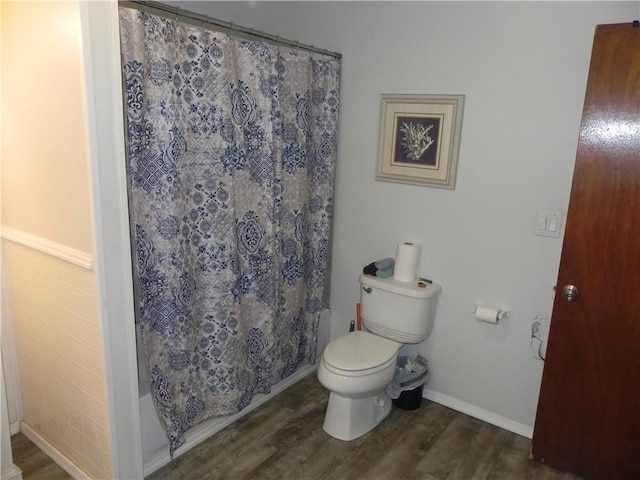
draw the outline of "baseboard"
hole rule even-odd
[[[19,468],[14,465],[13,465],[10,471],[6,472],[2,475],[1,480],[23,480],[23,477],[22,472]]]
[[[21,422],[21,432],[47,455],[57,464],[76,480],[91,480],[91,478],[82,470],[46,440],[25,423]]]
[[[16,421],[10,424],[10,432],[11,436],[15,435],[16,433],[20,432],[20,421]]]
[[[272,387],[272,391],[267,395],[260,394],[255,396],[250,404],[240,412],[232,416],[210,420],[194,428],[185,434],[185,444],[176,450],[174,454],[174,459],[185,453],[205,440],[244,416],[282,392],[289,387],[311,374],[317,370],[317,364],[315,365],[305,365],[293,374]],[[165,450],[158,453],[152,458],[144,460],[144,476],[146,477],[171,461],[168,446]]]
[[[533,427],[509,419],[465,402],[459,400],[444,394],[427,389],[423,391],[423,397],[429,400],[483,421],[509,431],[530,439],[533,437]]]

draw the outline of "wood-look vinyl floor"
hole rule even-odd
[[[22,470],[23,480],[74,480],[62,467],[57,464],[47,455],[34,444],[22,433],[17,433],[11,437],[11,441],[14,465]]]
[[[311,375],[204,442],[149,476],[147,480],[228,479],[266,480],[373,479],[379,480],[440,479],[465,480],[469,479],[526,480],[575,480],[580,478],[529,460],[530,440],[424,399],[421,408],[411,411],[394,408],[386,419],[373,431],[351,442],[344,442],[330,437],[321,429],[329,393],[318,383],[315,375]]]
[[[351,442],[344,442],[330,437],[322,429],[328,394],[313,375],[311,375],[204,442],[185,453],[149,476],[146,480],[321,480],[329,479],[360,480],[407,480],[412,479],[435,480],[476,480],[484,479],[507,480],[579,480],[577,476],[562,472],[529,460],[530,440],[424,399],[420,409],[408,411],[394,407],[388,417],[373,431]],[[11,437],[15,464],[22,469],[24,480],[66,480],[71,478],[23,435],[18,434]]]

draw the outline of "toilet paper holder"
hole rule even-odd
[[[505,308],[499,308],[477,304],[475,304],[472,311],[478,321],[481,321],[489,323],[497,323],[504,318],[508,318],[510,314],[510,310]]]

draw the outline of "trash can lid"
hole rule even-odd
[[[358,371],[372,369],[388,362],[395,357],[400,346],[397,342],[362,331],[353,331],[329,343],[325,349],[323,357],[325,361],[332,366],[339,369],[351,371]]]

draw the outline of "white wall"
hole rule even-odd
[[[531,435],[543,363],[533,357],[530,343],[531,323],[536,316],[550,317],[562,240],[534,236],[536,212],[542,209],[566,213],[594,28],[596,24],[629,22],[638,17],[640,2],[261,2],[244,4],[220,2],[180,2],[181,7],[343,53],[341,117],[332,281],[332,337],[346,331],[359,297],[358,273],[369,261],[395,255],[396,242],[408,238],[424,245],[418,271],[443,285],[434,331],[425,343],[412,349],[426,355],[433,371],[428,396],[526,435]],[[453,191],[375,181],[380,103],[382,93],[466,94],[457,183]],[[471,312],[475,302],[511,307],[512,317],[497,326],[476,323]]]
[[[3,157],[2,172],[6,180],[2,185],[3,225],[88,253],[93,251],[89,181],[89,170],[84,124],[84,91],[82,64],[79,60],[82,48],[77,7],[73,2],[27,2],[3,1],[3,33],[4,39],[2,57],[4,66],[2,87],[6,97],[3,106]]]
[[[79,2],[23,2],[3,1],[0,5],[2,12],[2,258],[2,332],[3,352],[16,349],[20,394],[9,397],[21,400],[20,408],[9,409],[22,413],[22,418],[11,418],[12,423],[20,422],[20,430],[74,475],[108,479],[113,473],[108,413],[104,350],[97,275],[94,267],[94,236],[88,140]]]

